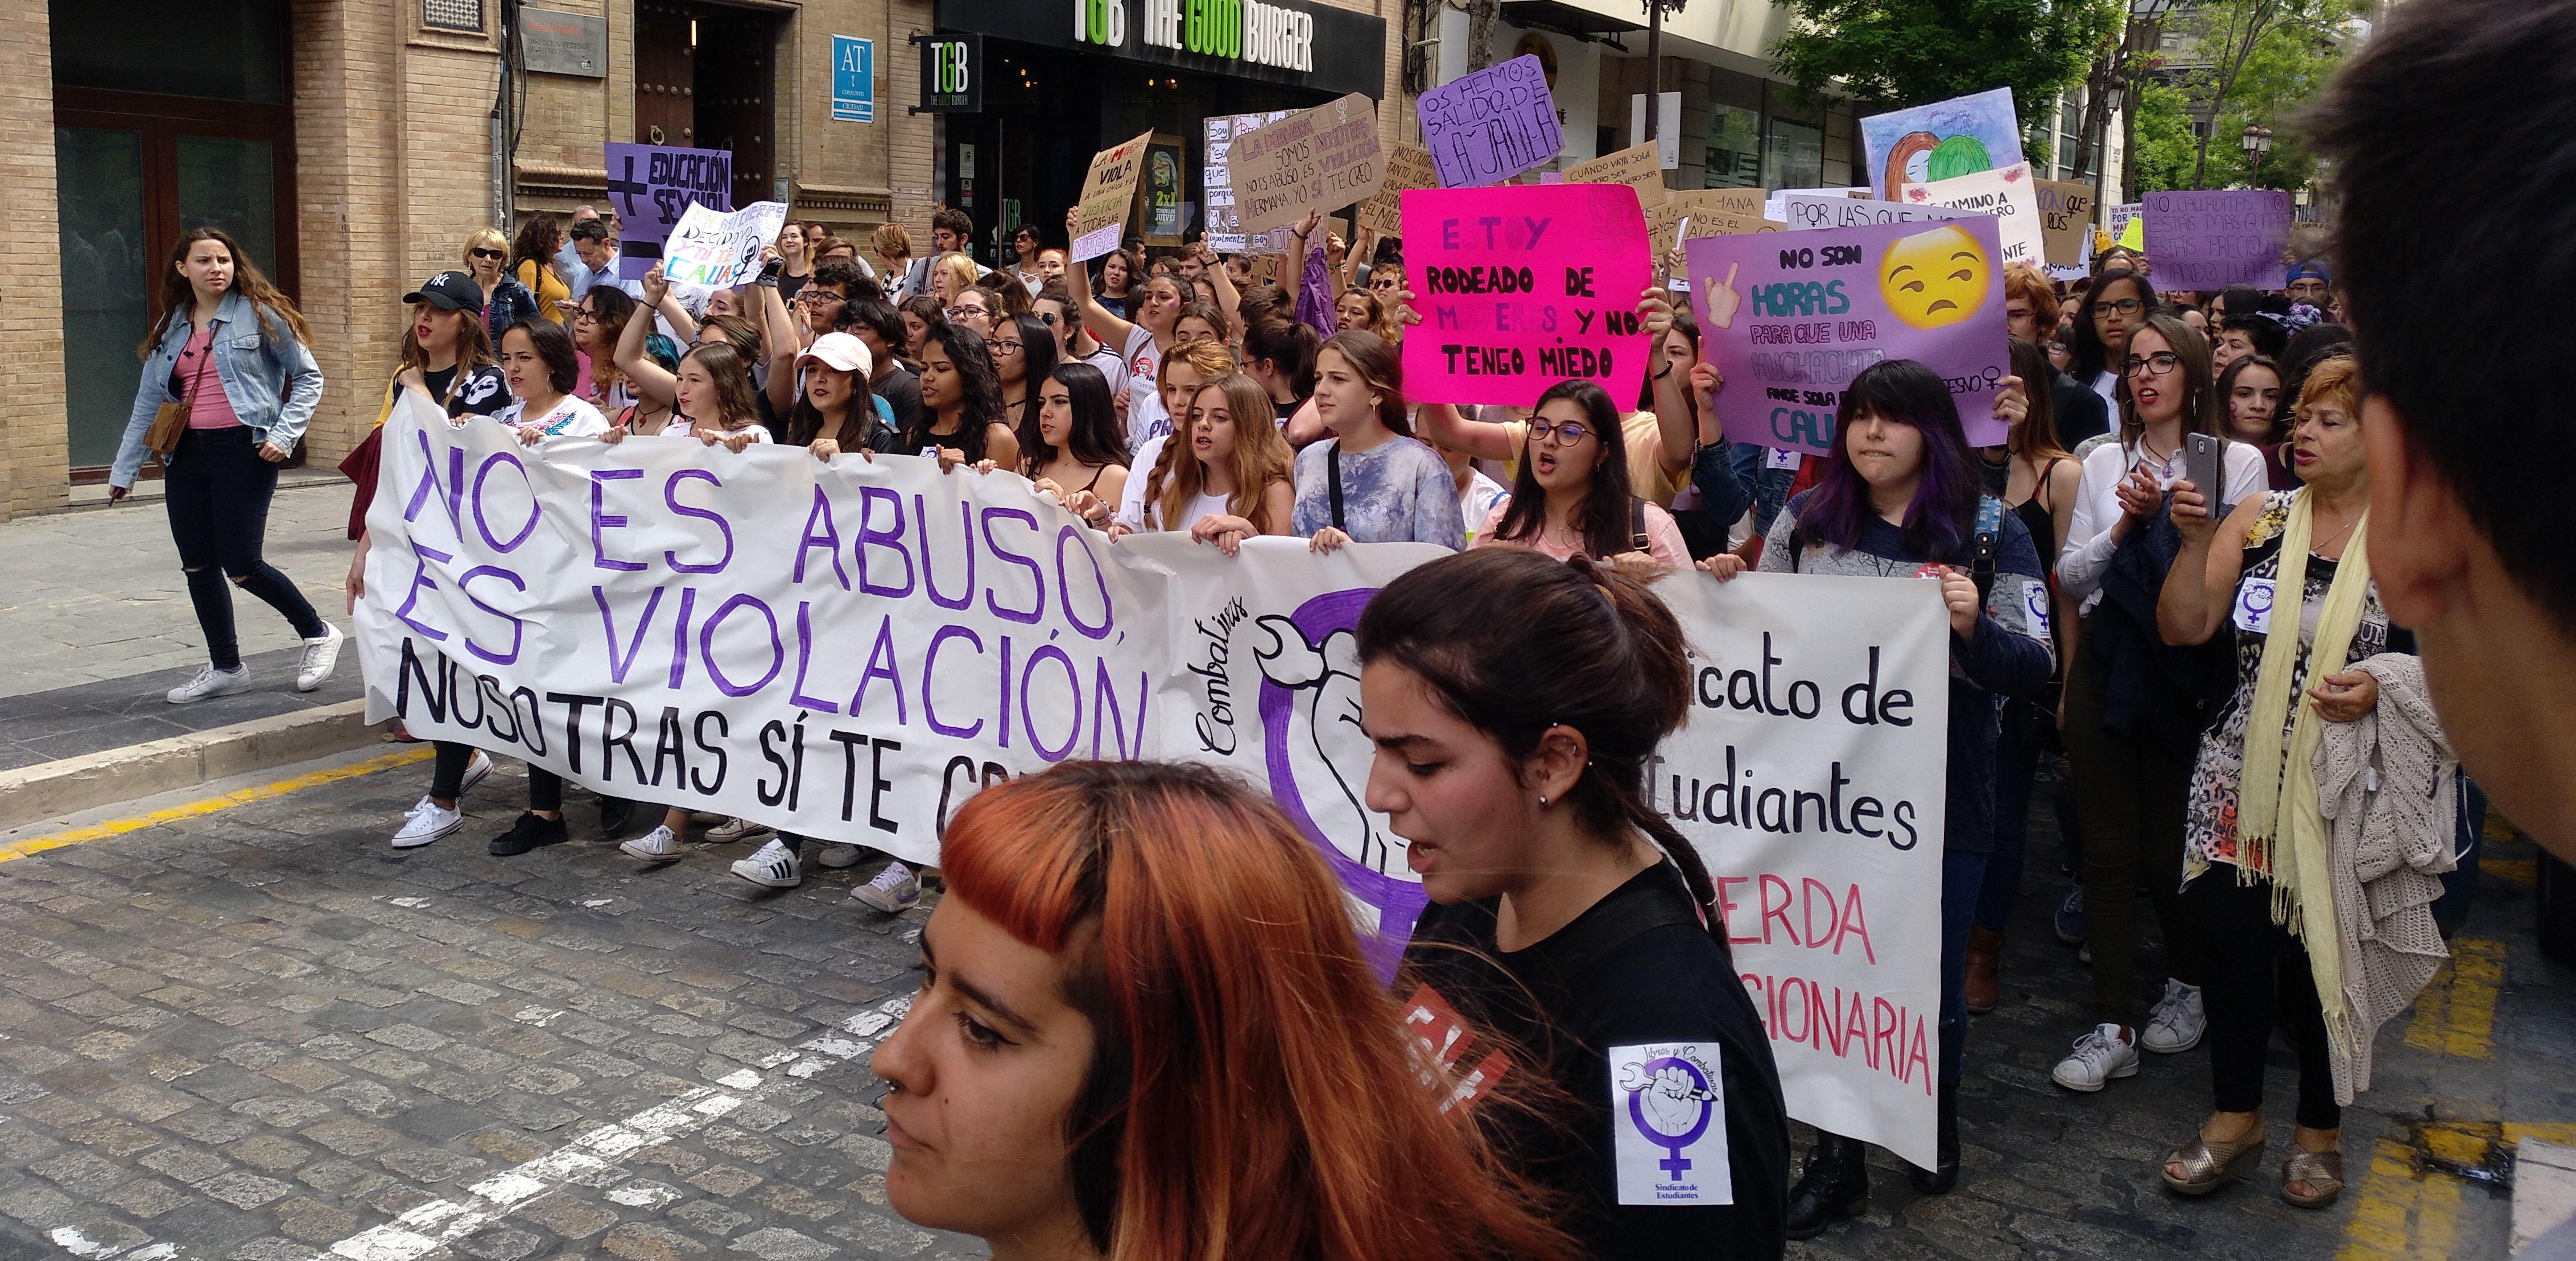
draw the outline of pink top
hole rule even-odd
[[[1691,568],[1691,560],[1677,526],[1667,511],[1649,501],[1642,506],[1649,554],[1660,567],[1670,572]],[[1561,560],[1569,559],[1580,549],[1549,542],[1544,534],[1528,539],[1503,540],[1494,536],[1511,503],[1507,497],[1496,501],[1475,533],[1470,547],[1499,546],[1525,547]]]
[[[213,328],[211,324],[198,328],[186,343],[173,371],[181,387],[181,396],[189,405],[188,428],[199,430],[240,427],[242,423],[229,401],[217,367],[206,359],[211,351]]]

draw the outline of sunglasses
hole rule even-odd
[[[477,258],[506,259],[506,251],[477,247],[470,250],[470,255]]]

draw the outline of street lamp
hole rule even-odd
[[[2273,134],[2270,128],[2257,125],[2247,125],[2241,134],[2241,146],[2248,159],[2249,185],[2260,188],[2259,171],[2263,159],[2271,147]]]

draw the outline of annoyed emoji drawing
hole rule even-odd
[[[1900,321],[1919,329],[1939,328],[1964,320],[1983,304],[1991,276],[1991,264],[1980,244],[1965,230],[1952,224],[1929,231],[1899,238],[1888,244],[1879,269],[1880,290],[1888,308]]]

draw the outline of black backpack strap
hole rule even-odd
[[[1327,452],[1328,470],[1328,488],[1331,523],[1334,528],[1346,530],[1344,511],[1344,500],[1339,463],[1338,439],[1335,439]]]
[[[1650,540],[1647,530],[1644,499],[1631,496],[1630,517],[1631,550],[1641,552],[1651,552]]]
[[[2003,502],[1992,496],[1982,496],[1971,541],[1971,574],[1979,593],[1981,606],[1990,596],[1995,579],[2004,511]]]

